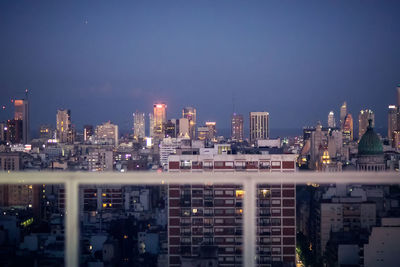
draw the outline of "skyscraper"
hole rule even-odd
[[[190,126],[189,124],[189,120],[186,118],[180,118],[179,121],[179,137],[190,138],[189,133]]]
[[[234,140],[239,141],[243,141],[244,137],[244,124],[243,115],[233,113],[231,123],[231,138]]]
[[[39,134],[40,138],[45,139],[52,139],[53,137],[53,130],[50,125],[41,125],[40,127]]]
[[[397,87],[397,107],[400,108],[400,84],[398,84]]]
[[[22,122],[22,142],[26,145],[29,141],[29,133],[30,129],[29,124],[29,104],[28,100],[15,100],[14,102],[14,106],[15,110],[14,117],[15,120],[21,120]]]
[[[330,111],[328,115],[328,127],[334,128],[335,126],[336,128],[336,123],[335,116],[333,111]]]
[[[149,113],[149,135],[152,139],[154,136],[154,117],[153,113]]]
[[[56,121],[57,119],[57,140],[61,143],[66,143],[71,141],[71,136],[73,132],[71,125],[71,112],[72,111],[68,110],[61,109],[57,111]]]
[[[215,141],[216,139],[217,132],[216,127],[216,122],[207,122],[205,123],[207,128],[208,128],[208,134],[207,138],[208,140]]]
[[[167,105],[164,103],[156,103],[153,105],[154,123],[154,134],[160,138],[164,136],[164,128],[166,121],[167,123],[166,116],[166,111]]]
[[[97,126],[95,132],[96,136],[96,140],[102,142],[112,144],[116,146],[118,146],[119,136],[118,130],[118,126],[113,124],[109,121]]]
[[[398,113],[397,109],[395,105],[389,105],[388,108],[388,139],[391,140],[392,140],[393,134],[394,131],[398,129],[398,120],[397,122],[398,117]]]
[[[345,118],[347,114],[347,105],[346,100],[341,107],[340,110],[340,127],[342,130],[345,122]]]
[[[269,113],[267,112],[250,112],[250,142],[254,142],[259,139],[268,139],[269,137]]]
[[[191,139],[195,139],[196,135],[196,109],[193,107],[184,107],[182,111],[182,116],[183,118],[187,118],[189,122],[189,135]]]
[[[134,121],[133,129],[134,131],[134,138],[136,139],[145,137],[145,113],[137,112],[136,111],[133,115]]]
[[[90,139],[94,134],[94,130],[92,125],[85,125],[84,128],[84,141],[86,142],[90,140]]]
[[[371,125],[373,128],[375,124],[374,123],[375,119],[374,118],[374,113],[372,110],[368,109],[365,110],[362,110],[360,111],[358,121],[359,119],[359,131],[358,138],[361,139],[361,138],[364,134],[366,131],[369,124],[369,119],[371,119],[372,120]]]
[[[343,134],[343,140],[347,143],[348,143],[353,140],[354,140],[353,123],[353,119],[351,114],[349,112],[344,119],[343,130],[342,128]]]

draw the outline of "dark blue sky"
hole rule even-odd
[[[0,103],[9,103],[9,98],[22,96],[25,87],[31,90],[32,129],[43,123],[55,124],[56,108],[71,108],[73,121],[78,128],[87,123],[95,124],[110,120],[128,129],[132,122],[132,112],[136,110],[150,112],[154,101],[161,100],[168,104],[168,117],[179,117],[182,106],[193,105],[198,109],[198,121],[216,120],[219,128],[229,128],[234,98],[236,110],[247,118],[250,111],[270,111],[271,128],[295,128],[313,124],[320,120],[326,124],[328,111],[334,110],[338,118],[339,108],[343,101],[347,101],[354,119],[360,109],[371,108],[376,114],[376,125],[384,128],[387,124],[387,105],[395,102],[395,86],[400,80],[400,1],[251,1],[200,1],[79,1],[72,3],[65,1],[0,1]],[[1,113],[0,121],[6,119],[11,113]]]

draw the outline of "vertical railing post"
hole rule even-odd
[[[75,267],[79,266],[79,237],[80,233],[79,224],[79,185],[75,177],[68,176],[65,183],[66,195],[65,193],[66,199],[65,240],[66,240],[65,247],[65,267]]]
[[[244,187],[245,195],[244,193],[243,223],[243,246],[244,260],[243,262],[246,267],[255,267],[256,251],[256,189],[256,185],[254,181],[251,177],[247,177],[244,181]]]

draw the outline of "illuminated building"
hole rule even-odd
[[[261,139],[268,139],[269,137],[269,113],[267,112],[250,112],[250,140],[253,144],[256,140]]]
[[[372,110],[368,109],[364,110],[361,110],[359,114],[359,133],[358,137],[360,140],[362,136],[363,136],[367,129],[369,123],[368,122],[370,118],[372,121],[372,126],[373,128],[375,124],[374,113]]]
[[[0,185],[0,206],[14,206],[37,207],[39,203],[38,198],[39,194],[38,190],[38,186],[32,185]],[[20,171],[22,168],[22,158],[21,153],[15,152],[0,153],[0,171]]]
[[[113,169],[113,152],[105,149],[92,149],[89,153],[87,158],[88,160],[88,170],[93,172],[94,171],[99,171],[97,172],[104,171],[112,171]]]
[[[42,125],[40,126],[39,135],[41,139],[52,139],[53,137],[53,130],[51,126],[49,125]]]
[[[392,146],[397,149],[400,149],[400,130],[394,130],[392,136],[393,136],[392,139]]]
[[[398,84],[397,87],[397,107],[400,107],[400,84]]]
[[[234,113],[232,116],[231,125],[231,136],[232,140],[239,141],[243,141],[244,139],[244,122],[243,115],[238,114]]]
[[[93,137],[94,133],[94,129],[92,125],[85,125],[84,128],[84,142],[88,142]]]
[[[133,115],[134,121],[133,129],[134,133],[134,137],[135,139],[144,138],[145,136],[145,113],[137,112],[136,111]]]
[[[209,131],[208,127],[204,126],[199,126],[201,127],[198,127],[197,131],[198,135],[198,139],[201,140],[206,140],[208,135],[208,131]]]
[[[182,111],[182,116],[183,118],[187,118],[189,122],[189,135],[192,140],[196,138],[196,109],[192,107],[184,107]]]
[[[30,140],[29,135],[30,128],[29,115],[29,104],[28,100],[14,100],[14,110],[15,108],[14,119],[17,120],[21,120],[22,122],[22,142],[23,144],[27,144]]]
[[[213,245],[218,246],[218,266],[243,266],[242,252],[243,248],[243,208],[242,203],[245,192],[240,185],[219,184],[185,185],[183,180],[181,184],[168,184],[168,197],[169,201],[168,210],[168,254],[169,266],[181,266],[182,256],[198,256],[201,245]],[[257,196],[256,216],[257,228],[257,266],[294,266],[295,262],[296,230],[296,192],[294,184],[279,184],[275,185],[261,184],[256,188]],[[296,172],[295,164],[296,154],[274,154],[272,155],[170,155],[168,159],[168,170],[171,175],[178,172],[239,172],[264,173],[267,178],[269,172]]]
[[[398,129],[398,121],[399,113],[395,105],[389,105],[388,109],[388,139],[391,140],[392,140],[393,136],[393,132]]]
[[[180,118],[179,121],[179,137],[184,138],[190,138],[189,133],[190,127],[189,120],[186,118]]]
[[[7,138],[6,133],[7,135],[7,123],[1,122],[0,123],[0,142],[5,142]]]
[[[154,136],[154,117],[152,113],[149,113],[149,135],[152,139]]]
[[[335,116],[333,111],[330,111],[328,115],[328,127],[336,128],[334,127],[336,127],[336,123]]]
[[[63,143],[72,143],[74,142],[72,125],[71,124],[71,111],[62,109],[57,111],[57,117],[56,115],[57,125],[57,138],[58,142]]]
[[[17,120],[13,119],[7,121],[7,124],[6,129],[7,127],[6,134],[6,141],[11,143],[14,144],[19,143],[23,143],[23,121],[21,120]]]
[[[216,139],[217,132],[216,127],[216,122],[206,122],[205,124],[208,129],[208,133],[207,138],[208,140],[215,141]]]
[[[351,114],[349,113],[348,113],[345,118],[342,130],[343,134],[343,140],[345,143],[349,143],[349,142],[353,141],[354,138],[353,133],[353,119]]]
[[[168,120],[168,121],[165,125],[165,137],[169,137],[174,138],[178,137],[176,135],[176,121],[174,120]]]
[[[96,139],[97,142],[107,144],[111,144],[117,146],[118,146],[119,136],[118,130],[118,126],[113,124],[109,121],[97,126],[95,131]]]
[[[154,135],[158,137],[163,137],[164,135],[164,128],[166,121],[167,123],[166,116],[166,111],[167,105],[163,103],[157,103],[153,105],[154,125]]]
[[[340,109],[340,128],[342,129],[344,125],[345,121],[345,118],[347,114],[347,104],[348,103],[344,102]]]

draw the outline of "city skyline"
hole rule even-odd
[[[110,120],[127,130],[131,128],[131,115],[136,109],[148,113],[153,101],[163,101],[169,104],[169,114],[180,114],[182,107],[193,105],[198,110],[198,122],[209,120],[217,121],[220,129],[229,129],[232,111],[242,114],[255,110],[266,110],[271,113],[271,128],[300,128],[306,125],[315,125],[316,121],[325,121],[326,113],[333,109],[339,115],[337,106],[346,100],[353,115],[366,108],[373,110],[376,116],[376,128],[387,127],[387,106],[396,102],[394,89],[399,82],[400,56],[396,45],[400,38],[396,33],[400,20],[397,15],[400,3],[395,2],[359,4],[355,3],[313,4],[260,3],[256,5],[231,3],[186,3],[180,6],[171,1],[151,9],[148,3],[119,6],[99,1],[97,5],[84,4],[77,6],[73,4],[62,5],[2,2],[0,14],[6,23],[0,25],[0,34],[11,37],[0,45],[0,50],[7,56],[0,64],[1,90],[0,103],[9,105],[10,98],[22,98],[25,88],[30,88],[31,120],[33,127],[38,129],[40,124],[53,123],[53,112],[59,108],[72,109],[75,123],[80,128],[86,123],[97,124]],[[11,112],[9,107],[0,117],[3,121]],[[302,116],[292,119],[300,110]]]

